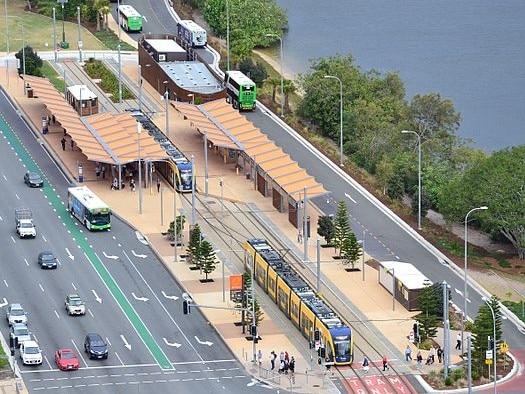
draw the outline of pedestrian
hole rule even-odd
[[[279,356],[280,362],[284,361],[285,355],[283,351],[282,350]]]
[[[368,373],[369,369],[370,369],[368,357],[367,359],[366,355],[363,359],[362,363],[363,369],[365,373]]]
[[[422,359],[423,359],[420,351],[419,350],[416,357],[417,363],[417,369],[420,370],[421,370],[422,366]]]
[[[101,169],[99,165],[98,164],[95,168],[95,171],[97,180],[101,179],[100,178],[101,173]]]
[[[405,355],[406,361],[412,361],[411,352],[411,350],[410,345],[407,344],[405,351]]]
[[[388,368],[388,361],[386,355],[384,355],[382,359],[383,368],[383,372],[384,371],[388,370],[389,366]]]
[[[437,352],[438,362],[441,363],[442,361],[443,355],[443,351],[441,347],[439,345],[437,350],[436,354]]]
[[[280,361],[280,365],[279,370],[278,372],[281,373],[285,372],[285,363],[284,359]]]
[[[289,355],[287,351],[285,351],[285,353],[284,358],[285,362],[289,362]]]
[[[51,118],[52,120],[51,115],[48,115],[47,120],[47,124],[50,125],[51,123]]]
[[[64,139],[67,135],[67,131],[64,127],[64,131],[63,133]]]
[[[105,180],[106,169],[105,165],[102,165],[101,170],[102,175],[102,179]]]
[[[53,124],[56,124],[56,118],[54,114],[52,116],[52,120]]]
[[[462,334],[458,333],[456,338],[457,340],[456,347],[455,345],[455,350],[461,350],[462,344],[462,340],[461,335]]]
[[[326,357],[325,362],[326,371],[325,374],[330,372],[331,371],[331,367],[333,364],[333,362],[331,362],[329,357]],[[332,377],[334,374],[333,370],[331,373]]]
[[[113,180],[111,187],[112,190],[118,190],[118,181],[116,177]]]
[[[259,367],[263,366],[262,365],[262,362],[263,354],[261,349],[259,349],[257,356]]]
[[[74,141],[72,138],[70,142],[71,150],[74,150]]]
[[[130,188],[132,192],[135,192],[135,188],[136,188],[135,182],[133,178],[131,178],[130,181]]]
[[[157,188],[157,192],[160,193],[161,182],[159,177],[158,176],[156,182]]]
[[[431,360],[432,365],[435,361],[436,349],[435,350],[434,346],[431,346],[429,355],[431,359]]]
[[[66,140],[64,136],[61,140],[61,143],[63,151],[65,151],[66,147]]]
[[[277,357],[276,353],[273,351],[271,351],[270,359],[271,363],[271,370],[274,370],[275,368],[275,361]]]
[[[293,375],[295,370],[295,360],[293,356],[292,356],[289,362],[288,368],[290,372],[291,375]]]

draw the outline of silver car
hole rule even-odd
[[[9,326],[11,326],[16,323],[22,323],[27,324],[27,320],[28,320],[25,312],[21,304],[17,303],[13,303],[8,306],[6,313],[6,318],[8,322]]]
[[[15,347],[20,347],[21,344],[27,341],[32,340],[32,335],[28,328],[26,324],[22,323],[15,323],[11,326],[10,333],[10,337],[12,340]]]

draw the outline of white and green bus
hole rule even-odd
[[[118,9],[118,16],[120,25],[128,32],[142,31],[142,22],[143,17],[135,8],[130,5],[120,5]]]
[[[111,208],[107,205],[86,186],[68,188],[68,211],[76,218],[89,230],[105,230],[111,228]]]

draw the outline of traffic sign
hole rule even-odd
[[[487,350],[486,353],[486,358],[487,360],[491,359],[489,360],[493,359],[493,351],[491,350]]]
[[[500,349],[501,353],[505,354],[506,353],[508,352],[509,348],[508,344],[506,342],[502,342],[500,345]]]
[[[493,360],[491,359],[486,359],[485,362],[487,365],[492,365]]]

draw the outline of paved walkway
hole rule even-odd
[[[159,256],[197,303],[231,306],[229,301],[222,303],[221,284],[221,270],[217,270],[209,276],[216,281],[205,287],[199,284],[200,273],[189,270],[187,263],[174,261],[173,248],[161,233],[167,230],[169,219],[173,217],[172,203],[161,205],[161,197],[155,188],[146,190],[143,194],[143,214],[138,213],[138,193],[131,192],[129,188],[119,191],[111,191],[110,180],[96,180],[95,163],[89,163],[79,149],[63,151],[59,143],[64,131],[57,125],[51,125],[49,134],[43,136],[43,140],[63,168],[74,178],[78,161],[84,162],[85,184],[110,205],[116,213],[141,231],[149,240]],[[368,329],[379,336],[375,338],[392,363],[410,373],[419,373],[414,362],[404,363],[404,350],[408,343],[412,347],[414,359],[417,351],[407,339],[412,326],[414,313],[407,312],[397,301],[392,311],[392,297],[378,282],[378,272],[366,264],[364,273],[348,273],[332,258],[333,250],[322,248],[321,261],[330,263],[322,263],[322,273],[342,291],[353,304],[366,315]],[[232,324],[240,319],[233,314],[215,310],[202,310],[207,318],[214,326],[239,360],[244,363],[249,373],[269,380],[273,376],[268,372],[270,352],[285,350],[296,358],[295,384],[288,377],[282,376],[279,384],[281,388],[306,393],[334,393],[339,392],[325,376],[322,368],[317,365],[306,341],[297,347],[278,327],[278,322],[271,320],[266,313],[260,328],[264,340],[259,343],[264,355],[262,369],[251,362],[251,342],[247,342],[239,327]],[[238,174],[232,165],[224,165],[220,156],[210,151],[208,155],[210,181],[209,186],[210,199],[222,197],[225,201],[230,200],[255,204],[301,252],[303,246],[297,242],[297,231],[287,220],[287,215],[280,213],[272,207],[271,198],[266,198],[253,189],[253,184],[242,175]],[[181,150],[195,155],[197,169],[204,169],[203,143],[200,135],[174,109],[170,108],[170,125],[172,138]],[[6,70],[0,68],[0,81],[23,111],[30,122],[39,130],[40,117],[48,111],[38,99],[28,99],[23,96],[23,85],[16,76],[16,70],[10,70],[10,85],[5,84]],[[161,107],[160,97],[153,87],[144,82],[142,93]],[[164,201],[173,201],[172,189],[163,183],[162,190]],[[163,130],[165,124],[163,111],[154,115],[153,121]],[[122,69],[133,81],[137,73],[137,66],[127,66]],[[309,256],[316,256],[315,242],[310,242],[309,247]],[[424,366],[422,372],[439,369],[438,362],[431,366]],[[197,177],[199,190],[204,190],[203,177]],[[344,373],[350,380],[355,374],[349,368]],[[309,211],[312,217],[312,224],[317,222],[313,207]],[[452,350],[452,363],[460,361],[456,353]],[[363,355],[356,352],[355,357],[357,366]],[[1,387],[4,392],[8,392],[9,384]],[[219,186],[218,178],[223,178],[223,188]],[[165,224],[161,224],[161,209]],[[442,332],[437,340],[442,344]],[[227,270],[226,277],[235,272]],[[451,339],[455,338],[456,333],[451,333]],[[178,207],[182,206],[179,198]]]

